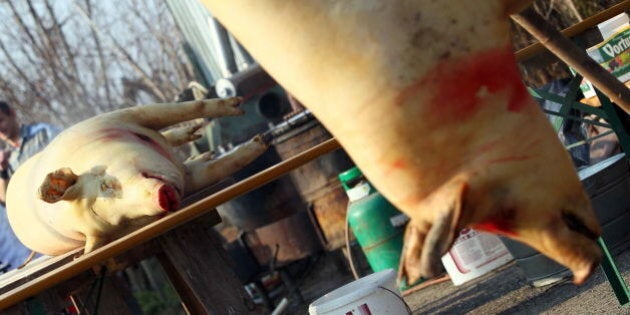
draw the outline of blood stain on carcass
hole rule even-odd
[[[459,122],[469,117],[477,111],[482,103],[481,98],[486,94],[507,93],[508,99],[507,111],[518,112],[527,105],[528,94],[521,80],[511,47],[501,47],[503,48],[489,50],[457,58],[447,58],[439,61],[421,78],[409,86],[400,93],[394,102],[401,107],[417,98],[422,97],[424,104],[430,108],[426,111],[442,122]],[[428,94],[428,98],[423,97]]]

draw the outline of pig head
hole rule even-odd
[[[440,257],[449,249],[457,232],[466,226],[507,236],[528,244],[572,270],[575,283],[582,283],[601,258],[595,240],[600,234],[598,223],[567,154],[550,126],[520,79],[510,42],[508,18],[511,13],[526,6],[528,1],[488,0],[401,1],[237,0],[203,0],[207,7],[236,37],[268,72],[311,110],[330,131],[371,181],[390,201],[411,218],[406,232],[400,274],[410,282],[437,274]]]
[[[158,104],[141,106],[119,110],[97,116],[79,123],[63,131],[42,151],[23,164],[12,177],[7,192],[7,208],[9,221],[19,239],[28,247],[43,254],[58,255],[85,245],[85,253],[178,209],[182,196],[215,182],[238,170],[266,150],[268,144],[259,136],[226,155],[213,160],[208,153],[181,163],[175,157],[170,147],[198,138],[194,131],[200,126],[184,127],[160,134],[159,129],[196,118],[238,115],[243,112],[236,107],[240,102],[239,97],[230,99],[198,101],[176,104]]]

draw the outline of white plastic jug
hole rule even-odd
[[[401,294],[396,284],[396,271],[392,269],[388,269],[369,275],[349,283],[326,294],[309,305],[309,315],[344,315],[393,314],[398,315],[411,314],[411,311],[403,299]]]
[[[462,230],[449,252],[442,257],[442,262],[454,285],[459,285],[485,274],[500,266],[514,259],[506,247],[498,237],[491,234],[479,232],[472,229],[467,228]]]

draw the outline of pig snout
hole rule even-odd
[[[180,206],[181,192],[176,186],[172,184],[161,176],[149,173],[150,172],[142,172],[142,177],[147,179],[157,181],[157,191],[156,196],[158,205],[161,210],[169,212],[177,210]]]
[[[159,205],[162,210],[169,212],[174,211],[178,209],[180,205],[180,197],[178,192],[176,188],[169,184],[163,184],[158,190],[158,199]]]

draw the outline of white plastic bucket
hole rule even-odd
[[[348,315],[346,314],[357,315],[392,314],[412,314],[404,301],[396,284],[396,271],[392,269],[387,269],[382,271],[369,275],[349,283],[326,294],[309,305],[309,315]]]
[[[497,236],[491,234],[479,232],[472,229],[467,228],[462,230],[449,252],[442,257],[442,262],[454,285],[459,285],[483,275],[505,264],[513,259],[507,248]]]

